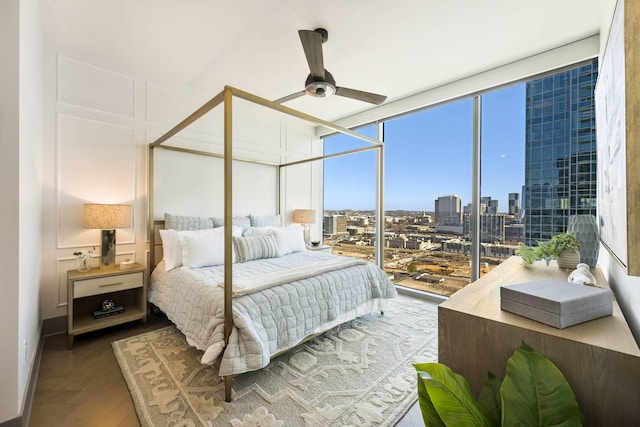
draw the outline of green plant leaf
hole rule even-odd
[[[507,362],[506,374],[502,384],[500,392],[502,401],[502,425],[509,426],[515,425],[532,426],[582,426],[584,422],[583,416],[570,386],[561,372],[551,361],[529,347],[526,343],[522,342],[521,346],[511,357]]]
[[[531,264],[537,259],[536,257],[535,248],[528,246],[522,246],[515,250],[516,254],[522,257],[524,264]]]
[[[492,426],[491,421],[475,400],[468,383],[464,377],[455,373],[445,365],[437,363],[424,363],[426,364],[415,365],[420,374],[421,380],[425,386],[429,398],[439,417],[447,427],[469,427],[476,426],[481,427]]]
[[[425,377],[430,378],[429,374],[421,370],[421,364],[413,364],[417,371],[418,399],[423,419],[425,426],[432,427],[445,427],[444,423],[439,416],[431,401],[424,382]]]
[[[492,425],[499,426],[501,423],[501,401],[500,390],[502,382],[500,379],[490,372],[488,372],[488,380],[484,385],[479,396],[478,402],[492,422]]]

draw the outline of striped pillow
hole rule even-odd
[[[281,217],[279,214],[273,215],[265,215],[261,216],[251,214],[249,215],[250,223],[251,227],[262,227],[266,226],[281,227]]]
[[[233,237],[233,241],[236,255],[236,262],[245,262],[260,259],[278,257],[278,249],[275,236],[273,235],[266,235],[264,236],[238,237]]]

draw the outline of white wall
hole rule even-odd
[[[19,187],[18,183],[19,171],[19,92],[18,88],[19,78],[19,0],[5,0],[0,3],[0,67],[2,71],[0,82],[0,191],[2,195],[4,207],[0,224],[0,271],[2,271],[2,298],[0,298],[0,322],[3,326],[0,330],[0,358],[2,365],[0,372],[0,422],[15,418],[19,413],[18,367],[19,363],[18,329],[19,321],[18,303],[19,299],[19,271],[17,267],[19,260],[18,248],[19,238],[18,232],[19,226]]]
[[[45,78],[43,229],[42,316],[46,319],[66,315],[66,273],[78,266],[72,252],[95,246],[99,252],[99,230],[82,229],[82,203],[122,203],[134,205],[134,218],[130,228],[117,230],[116,263],[128,257],[145,265],[148,247],[147,176],[147,145],[190,114],[217,93],[195,94],[184,89],[165,86],[112,64],[96,64],[79,52],[60,52],[45,43],[44,68]],[[155,218],[162,218],[164,213],[205,216],[222,216],[222,163],[220,159],[155,149],[154,160],[157,174],[154,213]],[[295,160],[319,152],[321,146],[312,126],[281,121],[271,114],[264,114],[234,99],[234,155],[275,162]],[[275,167],[239,164],[234,177],[234,210],[237,215],[274,214],[277,210]],[[176,145],[221,153],[222,130],[221,108],[199,120],[170,142]],[[321,195],[289,196],[289,189],[309,191],[312,187],[311,165],[283,179],[281,189],[286,206],[319,208]],[[284,210],[285,220],[290,223],[290,214]],[[93,264],[98,265],[97,252]]]
[[[618,302],[633,333],[637,343],[640,345],[640,277],[633,276],[629,276],[626,271],[613,255],[608,252],[605,247],[601,245],[598,262],[604,274],[615,293]],[[600,57],[604,54],[613,21],[613,9],[609,18],[605,21],[601,30]],[[618,0],[618,8],[623,8],[624,4],[624,0]],[[637,88],[631,88],[627,86],[625,90],[637,90]],[[638,220],[635,216],[626,220]],[[636,142],[627,141],[627,144]],[[628,236],[634,238],[637,236]]]
[[[244,100],[233,98],[233,156],[250,161],[233,161],[233,216],[260,215],[270,215],[281,211],[286,223],[291,222],[292,211],[297,208],[318,208],[320,199],[317,186],[322,183],[316,176],[320,169],[309,164],[283,169],[280,188],[278,185],[278,169],[275,165],[320,155],[322,148],[320,140],[315,135],[315,126],[307,122],[291,118],[256,105],[249,105]],[[222,217],[224,213],[223,159],[160,149],[155,149],[154,154],[155,179],[154,184],[154,217],[161,220],[165,212],[173,214]],[[195,148],[202,151],[222,154],[224,150],[221,104],[208,115],[207,132],[202,132],[201,119],[194,124],[195,132],[190,128],[167,141],[162,145]],[[279,205],[277,195],[280,190],[282,196]]]
[[[9,0],[0,2],[0,67],[3,71],[0,81],[0,193],[3,197],[2,220],[0,224],[0,269],[2,273],[2,297],[0,301],[0,321],[3,326],[0,333],[0,358],[2,365],[0,372],[0,422],[17,418],[23,413],[27,386],[38,342],[40,324],[38,292],[39,288],[40,238],[40,211],[42,120],[42,52],[41,25],[37,0]]]
[[[19,207],[20,211],[19,226],[19,326],[18,348],[19,358],[19,395],[23,398],[20,402],[22,414],[24,408],[27,386],[31,375],[39,339],[41,326],[39,293],[40,285],[41,239],[42,161],[43,118],[42,31],[41,18],[38,0],[21,0],[20,13],[20,115],[19,122],[20,140],[19,163]]]

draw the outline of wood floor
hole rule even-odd
[[[135,322],[75,337],[73,350],[68,350],[66,334],[55,335],[44,338],[44,347],[34,397],[29,426],[37,427],[139,427],[139,423],[131,397],[112,350],[111,342],[171,324],[162,314],[150,314],[148,318],[147,326],[143,327],[139,322]],[[399,427],[416,427],[422,425],[420,411],[417,403],[408,414],[398,423]],[[420,304],[426,309],[436,310],[436,304],[415,300],[415,304]],[[405,296],[398,296],[403,299],[412,300]]]
[[[68,427],[136,427],[140,426],[131,397],[111,348],[111,342],[171,324],[163,315],[153,314],[149,316],[146,329],[138,321],[94,333],[76,336],[73,349],[68,351],[66,334],[55,335],[44,338],[44,347],[34,397],[29,425],[35,427],[63,426]]]

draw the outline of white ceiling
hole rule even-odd
[[[309,71],[297,30],[324,27],[329,31],[329,41],[323,45],[325,66],[335,77],[337,85],[387,95],[390,102],[599,33],[612,13],[616,0],[323,0],[42,0],[45,42],[56,52],[73,55],[89,62],[174,88],[186,90],[205,97],[212,96],[229,85],[273,100],[304,89],[304,81]],[[306,96],[286,103],[291,107],[328,120],[334,120],[374,107],[366,103],[342,97],[316,98]]]

